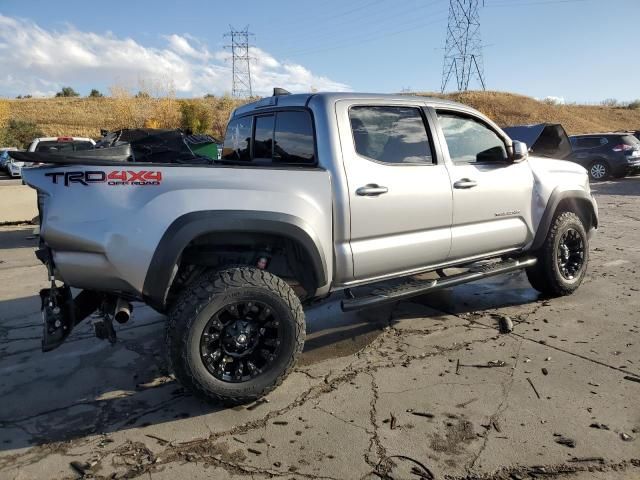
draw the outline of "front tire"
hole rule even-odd
[[[166,339],[171,366],[177,379],[197,396],[216,403],[233,404],[247,403],[264,396],[280,384],[292,370],[304,344],[305,322],[303,309],[293,290],[282,280],[266,271],[247,267],[237,267],[218,271],[205,272],[180,294],[169,314]]]
[[[588,237],[584,225],[578,216],[573,212],[565,211],[557,214],[548,233],[547,237],[537,255],[538,261],[535,266],[528,268],[526,272],[529,281],[533,288],[548,296],[562,296],[571,294],[580,286],[586,273],[589,255]]]

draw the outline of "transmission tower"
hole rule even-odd
[[[250,64],[251,58],[249,54],[249,36],[254,35],[248,31],[248,25],[242,30],[237,30],[230,26],[230,31],[223,36],[231,38],[231,44],[224,47],[231,50],[232,58],[232,96],[239,98],[253,97]]]
[[[442,77],[441,92],[444,92],[451,77],[454,73],[458,91],[467,91],[471,77],[475,78],[483,89],[486,89],[484,76],[482,56],[482,48],[480,32],[479,0],[450,0],[446,41]]]

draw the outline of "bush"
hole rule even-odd
[[[640,99],[636,99],[638,100],[631,101],[628,105],[628,108],[633,110],[640,109]]]
[[[44,136],[44,134],[36,124],[31,122],[16,120],[10,120],[5,128],[0,129],[0,143],[4,146],[14,146],[20,148],[27,148],[33,139]]]
[[[612,98],[609,98],[604,100],[600,103],[604,106],[609,107],[615,107],[618,105],[618,101],[616,99]]]
[[[101,98],[104,96],[101,92],[96,89],[92,89],[89,94],[88,97],[95,98]]]
[[[77,97],[80,95],[71,87],[63,87],[60,91],[55,94],[55,97]]]
[[[184,100],[180,102],[181,120],[181,128],[192,132],[193,133],[205,133],[211,129],[212,123],[212,114],[208,105],[203,102],[195,100]]]

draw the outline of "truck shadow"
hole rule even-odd
[[[22,248],[37,248],[38,238],[33,232],[36,225],[30,225],[17,229],[14,227],[10,227],[10,230],[0,231],[0,250]]]
[[[215,421],[243,423],[250,412],[242,412],[251,406],[235,407],[231,409],[206,403],[194,398],[169,376],[164,345],[164,317],[144,305],[136,305],[130,322],[118,327],[118,343],[111,345],[94,337],[90,321],[78,325],[66,343],[56,350],[45,354],[40,351],[41,319],[37,311],[39,299],[35,296],[0,301],[0,396],[3,406],[0,416],[0,452],[38,445],[45,446],[56,442],[80,440],[87,436],[167,424],[167,429],[180,435],[192,435],[192,424],[180,423],[190,418],[201,424],[205,416],[222,413]],[[308,337],[300,365],[309,365],[327,359],[353,354],[374,340],[391,321],[393,306],[347,314],[341,313],[337,298],[309,309],[307,327]],[[412,302],[425,304],[425,319],[434,309],[457,313],[534,301],[538,296],[515,275],[493,282],[505,282],[504,286],[475,284],[416,298]]]

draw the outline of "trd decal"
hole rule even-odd
[[[124,170],[120,171],[112,171],[108,173],[101,171],[81,171],[49,172],[44,175],[50,177],[54,184],[62,183],[66,186],[75,183],[81,184],[86,186],[92,183],[106,183],[111,186],[124,185],[159,185],[162,180],[162,172],[158,171],[133,171]]]

